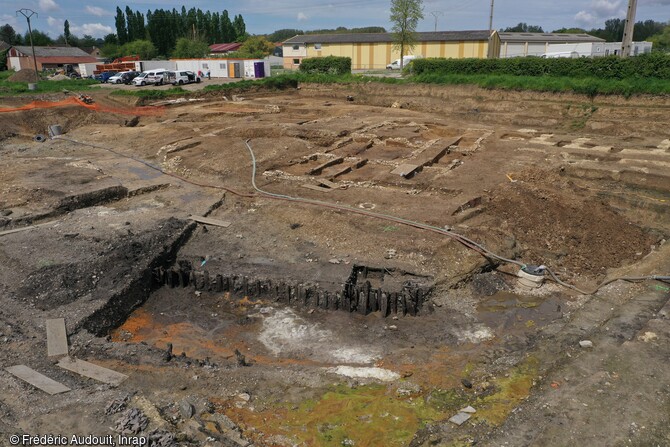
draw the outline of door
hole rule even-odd
[[[257,78],[263,78],[265,77],[264,68],[264,63],[262,62],[255,62],[254,65],[254,77]]]
[[[234,68],[234,77],[236,78],[240,78],[242,77],[241,72],[241,64],[240,62],[236,62],[232,64]]]

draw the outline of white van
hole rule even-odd
[[[568,51],[566,52],[551,52],[545,53],[540,56],[542,58],[578,58],[580,57],[578,52],[576,51]]]
[[[164,73],[168,70],[162,69],[156,69],[143,72],[132,81],[135,86],[143,86],[149,84],[162,85],[164,82]]]
[[[392,70],[396,69],[400,69],[400,59],[398,59],[387,65],[386,68]],[[410,62],[418,57],[413,55],[403,56],[403,67],[407,66],[409,62]]]

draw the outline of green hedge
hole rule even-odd
[[[351,58],[346,57],[326,56],[328,57],[314,58],[307,58],[302,60],[300,66],[300,71],[308,73],[339,74],[347,74],[351,72]]]
[[[447,59],[435,58],[417,59],[413,61],[414,71],[417,75],[424,74],[477,74],[500,75],[529,76],[548,76],[565,77],[611,79],[649,78],[670,79],[670,55],[661,53],[653,53],[634,57],[622,58],[615,56],[592,58],[540,58],[536,57],[493,59]]]

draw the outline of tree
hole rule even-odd
[[[519,22],[516,26],[503,29],[502,32],[515,32],[536,33],[545,33],[541,26],[529,25],[523,22]]]
[[[221,15],[220,22],[222,42],[226,43],[232,43],[235,39],[235,31],[227,10],[224,10]]]
[[[251,36],[243,43],[239,50],[229,56],[232,57],[247,58],[258,59],[266,57],[274,51],[275,45],[262,36]]]
[[[391,0],[391,11],[390,20],[392,24],[394,47],[400,51],[400,68],[403,69],[403,58],[405,54],[405,50],[410,50],[416,45],[416,37],[415,33],[419,20],[423,19],[423,7],[422,0]]]
[[[117,45],[118,43],[118,39],[116,35],[111,33],[106,35],[105,35],[103,39],[103,44],[113,44]]]
[[[54,42],[49,35],[43,32],[32,29],[32,38],[34,46],[45,46],[52,45]],[[30,37],[28,32],[26,32],[24,38],[24,42],[30,42]]]
[[[64,30],[63,37],[64,35],[65,44],[68,45],[71,36],[70,29],[69,20],[65,20],[64,25]]]
[[[91,47],[96,46],[97,42],[97,40],[91,36],[89,35],[84,35],[83,38],[79,39],[78,46],[85,47]]]
[[[301,30],[295,29],[281,29],[275,31],[271,34],[267,35],[267,39],[271,42],[282,42],[292,37],[305,34],[305,32]]]
[[[662,33],[653,36],[648,39],[649,41],[653,42],[653,49],[661,51],[670,51],[670,24],[663,29]]]
[[[586,30],[585,30],[581,28],[564,28],[566,27],[552,31],[552,33],[558,33],[577,34],[581,34],[586,33]]]
[[[115,23],[117,34],[119,44],[122,45],[128,42],[128,31],[126,27],[126,22],[125,17],[122,10],[117,6],[116,11]]]
[[[101,48],[101,52],[102,56],[108,59],[115,59],[123,56],[122,50],[120,46],[114,43],[105,43]]]
[[[235,35],[234,40],[238,42],[243,41],[247,37],[246,30],[246,26],[242,15],[235,15],[233,22],[233,27]]]
[[[172,53],[172,57],[179,58],[201,58],[209,54],[209,47],[207,43],[201,40],[193,40],[183,37],[177,40],[175,48]]]
[[[156,48],[151,41],[147,40],[135,40],[135,41],[124,44],[121,48],[122,55],[139,55],[141,59],[145,60],[154,58],[157,54]]]
[[[642,21],[635,23],[634,28],[634,33],[633,33],[635,41],[643,41],[649,38],[658,34],[661,34],[666,26],[666,24],[661,22],[657,22],[653,20],[647,20],[643,22]]]
[[[21,35],[16,32],[11,25],[5,23],[0,29],[0,41],[4,41],[6,43],[10,45],[17,45],[22,42]]]

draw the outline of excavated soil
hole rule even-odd
[[[69,107],[2,113],[0,130],[0,438],[3,446],[11,434],[96,435],[134,435],[156,446],[241,446],[670,445],[670,399],[668,361],[670,285],[661,281],[612,282],[589,296],[561,286],[547,278],[539,289],[522,289],[516,278],[520,265],[545,265],[569,283],[588,290],[606,279],[669,274],[670,132],[666,123],[670,100],[664,97],[600,98],[450,87],[367,83],[358,85],[304,85],[289,90],[191,94],[188,101],[160,103],[155,115],[131,115]],[[45,320],[65,318],[69,355],[128,376],[114,385],[82,376],[58,366],[59,356],[49,356]],[[4,369],[23,364],[71,389],[51,396]],[[135,105],[95,92],[96,103],[131,113]],[[63,138],[34,141],[54,123],[63,126]],[[460,426],[449,419],[470,405],[475,412]],[[2,107],[22,106],[28,98],[2,98]],[[257,165],[254,189],[249,142]],[[58,101],[63,96],[53,95],[34,99]]]

